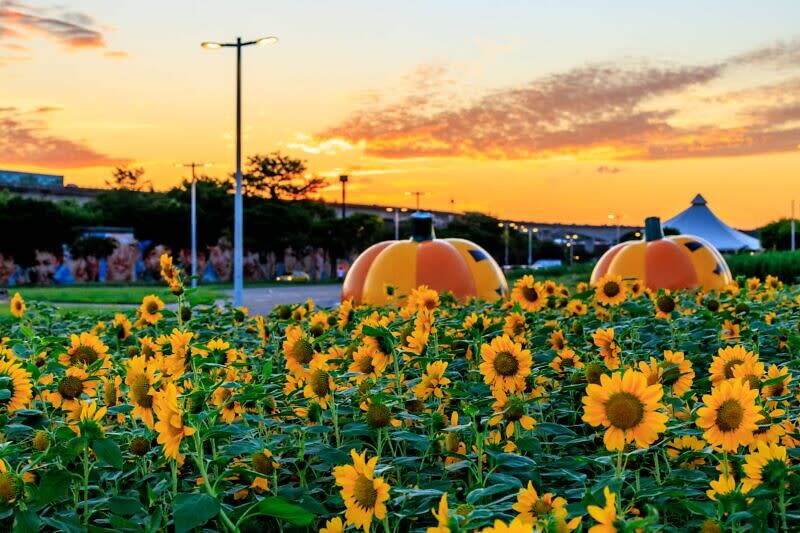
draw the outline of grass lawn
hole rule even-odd
[[[19,292],[26,301],[42,301],[54,303],[118,304],[139,304],[146,295],[155,294],[168,303],[175,301],[175,297],[165,287],[140,285],[124,286],[85,286],[26,287],[14,288],[9,288],[9,295]],[[198,287],[197,290],[188,292],[189,301],[194,305],[201,304],[209,305],[226,296],[222,287]]]

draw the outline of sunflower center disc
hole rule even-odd
[[[497,373],[502,376],[511,376],[516,374],[519,368],[519,363],[514,356],[506,352],[502,352],[497,354],[494,360],[494,368]]]
[[[538,301],[539,297],[538,293],[535,288],[531,287],[524,287],[522,290],[522,294],[527,301],[534,302]]]
[[[620,293],[620,288],[617,283],[613,281],[608,281],[610,282],[605,283],[603,289],[604,294],[609,297],[614,297]]]
[[[625,430],[629,429],[640,423],[643,418],[644,412],[644,406],[641,401],[630,393],[621,392],[612,395],[606,405],[606,413],[607,417],[613,426]]]
[[[296,361],[302,364],[307,364],[312,360],[313,356],[313,349],[311,345],[308,341],[304,339],[299,339],[295,344],[292,350],[292,354]]]
[[[327,372],[323,370],[316,370],[312,375],[310,379],[311,388],[315,395],[319,397],[326,396],[330,392],[329,381],[329,376]]]
[[[150,383],[145,375],[137,375],[132,381],[130,386],[131,396],[136,404],[145,408],[150,408],[153,404],[153,399],[151,395],[149,395]]]
[[[724,366],[724,374],[725,378],[730,379],[734,377],[733,372],[734,367],[743,363],[744,361],[737,359],[730,359]]]
[[[360,474],[354,485],[354,499],[359,506],[366,509],[370,509],[374,507],[378,496],[377,492],[372,481],[362,474]]]
[[[83,392],[83,384],[81,380],[74,376],[66,376],[59,382],[58,391],[64,399],[72,400],[78,397]]]
[[[722,403],[718,410],[716,424],[719,428],[721,430],[725,432],[736,430],[741,424],[743,419],[744,411],[740,403],[736,400],[731,399]]]
[[[540,516],[548,514],[551,511],[552,507],[549,503],[539,498],[533,505],[532,510],[536,516]]]
[[[94,348],[89,346],[81,345],[74,351],[72,355],[72,359],[73,363],[80,363],[90,365],[98,359],[98,355]]]

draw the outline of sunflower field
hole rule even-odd
[[[78,317],[59,322],[49,306],[11,299],[11,318],[0,321],[0,522],[4,531],[211,531],[560,532],[800,531],[798,350],[800,346],[800,291],[773,279],[741,279],[716,293],[650,291],[639,281],[609,277],[573,288],[526,276],[518,279],[508,300],[462,303],[424,287],[386,307],[354,307],[349,301],[334,309],[318,309],[312,301],[277,308],[268,316],[251,316],[242,308],[189,307],[181,272],[164,256],[161,271],[178,304],[168,309],[158,296],[147,296],[138,310],[111,312],[103,321]]]

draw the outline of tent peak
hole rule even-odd
[[[702,195],[698,193],[694,198],[691,203],[692,205],[696,206],[707,205],[707,201],[705,199]]]

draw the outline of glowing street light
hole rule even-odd
[[[243,302],[243,211],[242,188],[241,155],[241,53],[243,46],[273,44],[278,42],[278,37],[270,36],[250,41],[244,41],[238,36],[235,42],[226,43],[214,42],[204,42],[200,45],[206,49],[236,48],[236,162],[234,208],[234,267],[233,271],[234,291],[234,306],[241,306]]]
[[[406,191],[403,195],[410,196],[416,196],[416,211],[419,212],[420,210],[420,196],[425,194],[425,192],[417,191]]]

